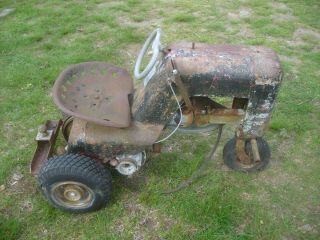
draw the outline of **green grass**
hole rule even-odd
[[[320,115],[319,65],[320,61],[319,43],[320,39],[319,1],[284,0],[280,2],[272,2],[264,0],[232,1],[154,1],[105,1],[101,0],[83,1],[13,1],[5,0],[0,2],[0,9],[15,8],[14,12],[0,19],[0,125],[0,184],[6,187],[0,193],[0,239],[206,239],[319,239],[320,235],[320,180],[319,149]],[[222,147],[233,135],[233,127],[226,127],[215,161],[211,163],[205,175],[188,188],[175,194],[167,196],[160,194],[162,190],[175,186],[192,174],[209,151],[215,136],[201,136],[177,135],[164,144],[162,154],[153,156],[136,179],[128,180],[113,172],[114,188],[112,200],[108,207],[98,212],[80,215],[71,215],[52,208],[43,198],[38,190],[36,181],[29,173],[29,167],[35,148],[34,138],[38,126],[47,119],[57,119],[61,114],[53,103],[50,95],[52,86],[59,73],[69,65],[85,61],[106,61],[126,68],[132,72],[137,50],[143,43],[148,33],[159,25],[164,33],[162,43],[168,44],[180,41],[263,45],[272,48],[279,54],[284,71],[284,79],[266,138],[272,150],[271,166],[261,173],[245,174],[229,171],[222,163]],[[13,173],[21,173],[24,178],[12,185]],[[248,11],[249,15],[241,16],[240,11]],[[279,19],[272,16],[284,16]]]
[[[172,19],[172,21],[177,22],[186,22],[186,23],[195,21],[196,18],[193,15],[189,14],[179,14],[175,15]]]
[[[0,218],[0,230],[1,234],[0,239],[7,240],[16,239],[19,235],[21,233],[22,229],[21,223],[15,219],[6,219]]]

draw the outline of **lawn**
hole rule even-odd
[[[89,0],[50,1],[20,0],[1,0],[0,10],[15,9],[7,15],[0,17],[0,165],[0,239],[236,239],[320,239],[320,67],[320,4],[318,0],[293,0],[273,1],[261,0],[171,1],[141,0],[117,1]],[[85,61],[105,61],[124,67],[132,72],[136,56],[147,35],[159,25],[164,33],[162,43],[171,43],[181,41],[259,45],[270,47],[278,53],[284,70],[284,79],[270,126],[265,138],[270,144],[272,155],[270,166],[263,172],[251,174],[236,173],[224,166],[222,159],[222,147],[233,135],[233,127],[226,127],[214,161],[204,176],[186,189],[168,196],[159,193],[163,190],[175,186],[192,174],[209,151],[216,133],[209,135],[177,135],[163,144],[163,153],[152,157],[140,174],[133,179],[126,179],[113,172],[114,188],[112,200],[106,208],[94,213],[79,215],[68,214],[53,208],[46,202],[38,190],[36,180],[29,173],[29,166],[36,146],[34,140],[38,126],[47,119],[57,119],[61,114],[52,102],[51,89],[59,73],[69,65]]]

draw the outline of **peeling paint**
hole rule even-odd
[[[168,81],[172,83],[173,89],[177,94],[178,99],[182,99],[180,92],[174,82],[175,77],[172,72],[173,68],[171,61],[174,57],[175,66],[187,93],[190,98],[197,96],[207,99],[218,97],[230,97],[234,99],[245,99],[242,109],[246,112],[234,111],[233,115],[227,116],[230,112],[223,110],[218,114],[217,108],[225,108],[217,103],[210,109],[201,109],[193,116],[199,116],[199,124],[216,122],[229,123],[237,118],[237,123],[242,119],[242,129],[244,138],[262,136],[270,118],[282,77],[282,72],[278,58],[272,50],[262,47],[239,46],[229,45],[218,45],[183,43],[170,46],[151,72],[145,79],[145,83],[139,85],[129,99],[131,112],[131,125],[125,129],[101,127],[89,123],[85,129],[73,127],[70,136],[70,151],[84,151],[101,158],[103,156],[111,158],[116,154],[123,152],[142,151],[156,141],[165,125],[171,122],[178,108],[175,98],[169,86]],[[216,112],[216,120],[213,114],[209,115]]]

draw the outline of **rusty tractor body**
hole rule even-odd
[[[263,169],[269,161],[270,153],[267,143],[261,138],[268,125],[282,78],[282,72],[278,57],[272,50],[261,46],[216,45],[197,43],[179,43],[164,47],[160,43],[161,30],[157,29],[148,38],[137,60],[135,76],[145,80],[135,88],[129,73],[125,70],[110,64],[101,62],[91,62],[72,65],[60,75],[55,83],[53,93],[55,103],[66,115],[62,123],[62,131],[68,143],[64,154],[47,161],[50,155],[61,122],[51,123],[41,129],[38,139],[38,148],[32,164],[32,173],[39,176],[41,187],[45,195],[54,206],[73,212],[83,212],[97,209],[104,205],[106,201],[98,200],[95,190],[90,188],[93,183],[85,181],[86,176],[70,176],[67,172],[62,176],[57,177],[58,184],[50,178],[54,171],[50,171],[50,163],[56,167],[70,160],[74,165],[86,158],[90,159],[93,168],[99,169],[104,164],[114,167],[119,173],[129,176],[138,171],[146,161],[146,153],[151,149],[159,149],[160,142],[159,137],[165,127],[171,127],[172,133],[180,130],[189,132],[210,130],[219,124],[235,124],[235,137],[226,144],[224,151],[225,164],[234,169],[248,172]],[[140,73],[141,60],[151,45],[153,55],[144,72]],[[230,107],[225,106],[218,100],[226,97],[233,100]],[[79,172],[84,171],[80,166]]]

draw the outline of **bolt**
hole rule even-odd
[[[117,166],[118,165],[118,161],[115,159],[113,159],[109,161],[109,164],[112,166]]]
[[[172,73],[175,75],[179,74],[177,73],[179,72],[175,69],[173,69]]]
[[[38,130],[43,136],[47,136],[48,134],[48,130],[46,125],[44,123],[43,125],[39,126]]]

